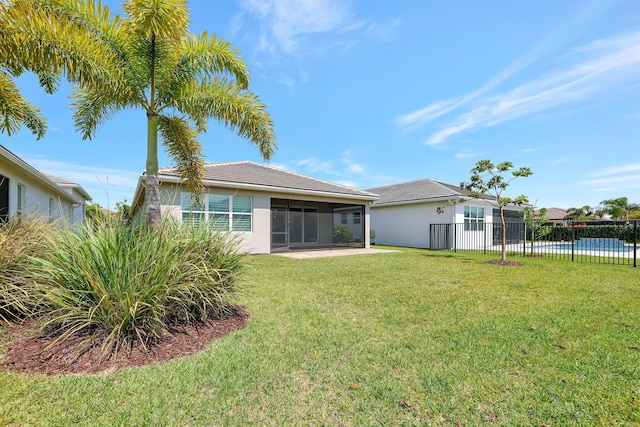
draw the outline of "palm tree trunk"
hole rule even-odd
[[[160,199],[160,186],[158,178],[158,143],[157,139],[158,129],[158,119],[156,114],[148,112],[148,124],[147,157],[146,170],[145,193],[145,199],[144,203],[146,215],[146,220],[147,226],[154,228],[159,227],[161,222]]]

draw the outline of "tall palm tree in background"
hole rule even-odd
[[[631,211],[631,206],[628,202],[628,197],[621,197],[616,199],[608,199],[601,202],[603,209],[604,213],[608,214],[612,219],[617,220],[624,220],[629,212]]]
[[[111,15],[108,7],[92,1],[62,0],[8,0],[0,3],[0,36],[7,41],[0,41],[0,56],[4,69],[14,76],[26,69],[39,73],[41,84],[47,88],[55,87],[57,74],[62,74],[74,85],[73,93],[74,123],[84,139],[91,139],[99,127],[117,111],[136,108],[145,111],[147,122],[147,152],[145,194],[145,213],[148,224],[155,226],[161,221],[158,173],[158,136],[177,167],[190,191],[197,195],[203,192],[204,161],[198,135],[207,130],[208,120],[214,118],[256,145],[265,160],[269,160],[276,148],[272,119],[257,96],[248,90],[249,72],[247,65],[229,43],[205,32],[195,36],[188,32],[189,11],[185,0],[126,0],[123,6],[125,16]]]

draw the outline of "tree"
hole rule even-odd
[[[621,197],[616,199],[608,199],[601,202],[603,208],[603,212],[609,215],[612,219],[617,220],[624,220],[629,212],[631,211],[628,201],[627,197]]]
[[[214,118],[256,145],[265,160],[269,160],[276,148],[272,119],[257,96],[247,89],[250,78],[248,67],[237,51],[226,41],[205,32],[195,35],[188,33],[189,11],[185,0],[126,0],[123,6],[125,16],[111,15],[108,8],[92,1],[60,0],[11,0],[0,4],[1,21],[0,32],[11,40],[0,47],[1,56],[16,55],[11,65],[18,70],[27,69],[48,76],[60,72],[75,86],[72,94],[75,125],[84,139],[92,139],[100,125],[106,122],[117,111],[136,108],[145,111],[147,122],[147,152],[145,186],[145,214],[148,225],[157,226],[161,220],[158,175],[158,136],[177,167],[187,187],[196,197],[203,192],[204,162],[198,135],[206,131],[209,119]]]
[[[511,171],[514,167],[512,163],[507,161],[495,165],[489,160],[482,160],[477,162],[475,167],[471,171],[470,182],[463,182],[459,185],[468,191],[470,196],[476,198],[486,200],[497,207],[499,211],[502,228],[501,237],[502,261],[506,261],[506,225],[504,217],[504,207],[511,204],[517,205],[521,205],[528,202],[528,198],[523,195],[513,198],[503,196],[504,191],[508,188],[511,182],[518,177],[527,177],[534,173],[527,167],[523,167],[512,171],[512,178],[507,180],[504,176],[506,172]]]
[[[593,219],[596,213],[592,207],[586,204],[585,206],[577,208],[573,207],[569,208],[567,212],[567,218],[574,220],[586,220]]]

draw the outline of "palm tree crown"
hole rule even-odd
[[[91,139],[99,127],[117,111],[136,108],[144,110],[147,118],[146,202],[148,223],[155,224],[159,221],[158,136],[183,177],[187,188],[195,194],[203,192],[204,161],[198,135],[206,131],[209,119],[214,118],[256,145],[265,160],[269,160],[276,148],[272,119],[257,96],[248,90],[249,72],[247,65],[230,43],[206,32],[196,35],[188,33],[189,13],[186,0],[126,0],[123,7],[125,16],[111,15],[108,7],[91,1],[63,0],[11,0],[0,6],[3,17],[0,32],[11,40],[0,47],[1,57],[27,49],[10,61],[9,67],[18,70],[27,69],[49,75],[64,74],[75,86],[73,93],[74,123],[84,139]]]

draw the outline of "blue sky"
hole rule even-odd
[[[395,1],[361,0],[191,0],[192,32],[210,31],[232,42],[251,67],[251,89],[261,97],[274,119],[279,148],[270,165],[362,189],[428,177],[455,184],[469,179],[469,171],[480,159],[511,160],[516,166],[529,166],[535,174],[512,182],[509,195],[525,194],[539,207],[597,206],[602,200],[624,196],[640,204],[640,2],[634,0],[442,1],[404,0]],[[0,135],[1,143],[38,169],[79,182],[102,206],[113,207],[117,201],[131,200],[138,177],[145,166],[146,117],[143,111],[124,111],[102,126],[94,140],[84,142],[74,130],[66,87],[54,95],[46,95],[29,75],[18,79],[24,94],[40,107],[48,119],[49,132],[38,142],[26,129],[13,136]],[[201,138],[207,162],[246,160],[262,162],[257,149],[220,125],[212,124]],[[167,155],[161,154],[160,166],[170,166]],[[111,8],[119,11],[119,1],[106,1]]]

